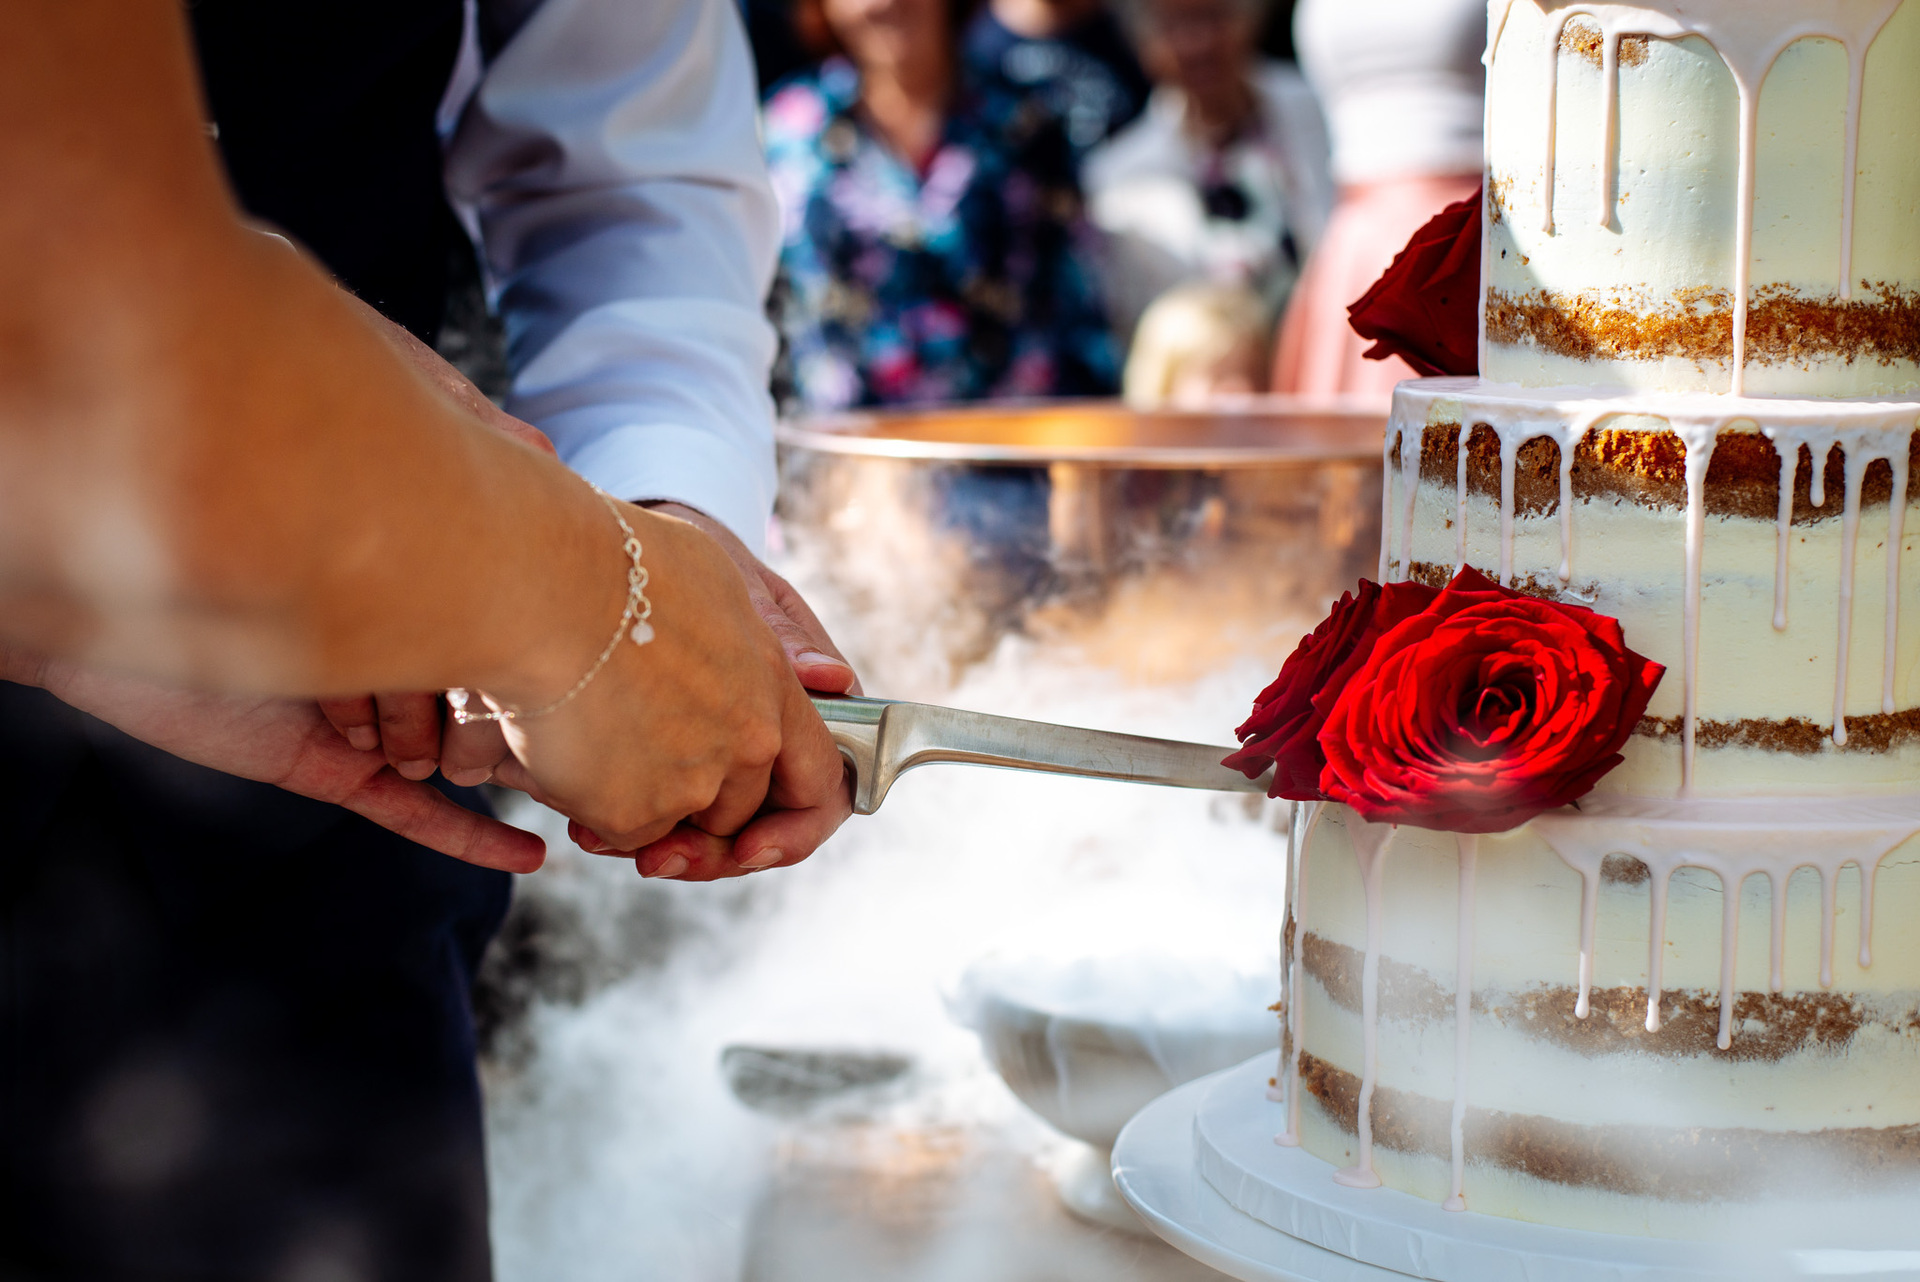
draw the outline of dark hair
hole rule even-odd
[[[834,35],[825,14],[825,0],[791,0],[790,23],[797,38],[810,55],[817,59],[844,55],[845,51]],[[949,26],[957,39],[981,5],[980,0],[945,0],[948,8]]]

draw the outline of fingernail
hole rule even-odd
[[[816,665],[827,665],[839,667],[847,667],[845,661],[818,651],[808,650],[799,654],[796,661],[803,664]]]
[[[425,780],[433,774],[437,766],[434,760],[415,760],[400,763],[394,768],[405,778],[416,781]]]
[[[488,781],[493,776],[490,768],[474,768],[448,770],[443,772],[448,781],[460,787],[475,787]]]
[[[749,857],[738,861],[740,867],[748,869],[762,869],[780,862],[785,858],[784,851],[775,847],[768,847]]]
[[[360,751],[369,751],[378,747],[380,741],[377,733],[372,726],[360,725],[349,728],[346,732],[346,736],[351,746]]]
[[[650,873],[642,872],[643,876],[652,879],[668,879],[680,876],[687,871],[689,864],[685,856],[676,854],[671,856]]]

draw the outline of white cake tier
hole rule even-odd
[[[1517,387],[1467,379],[1425,379],[1398,387],[1386,440],[1381,580],[1442,580],[1467,563],[1506,584],[1584,604],[1620,620],[1629,646],[1668,667],[1625,763],[1600,782],[1601,792],[1670,796],[1686,786],[1699,793],[1920,792],[1920,626],[1902,618],[1902,602],[1920,599],[1920,521],[1907,522],[1909,442],[1920,419],[1920,401],[1798,401]],[[1727,433],[1760,434],[1793,466],[1763,497],[1771,518],[1727,512],[1708,480],[1714,449]],[[1622,497],[1613,481],[1636,482],[1628,468],[1581,454],[1584,443],[1617,433],[1664,433],[1686,456],[1686,480],[1670,497]],[[1515,499],[1515,465],[1523,445],[1544,436],[1559,450],[1558,497],[1524,512]],[[1483,425],[1499,439],[1499,496],[1472,488],[1462,436]],[[1862,499],[1869,469],[1878,460],[1892,492],[1871,508]],[[1844,484],[1832,485],[1821,466],[1835,450],[1844,460]],[[1459,456],[1436,476],[1431,455],[1444,448]],[[1804,498],[1801,512],[1792,508],[1796,478]]]
[[[1645,4],[1565,4],[1536,0],[1491,0],[1487,131],[1489,198],[1483,298],[1486,332],[1480,369],[1490,378],[1538,386],[1592,383],[1650,389],[1820,396],[1900,395],[1920,387],[1920,61],[1920,0],[1654,0]]]
[[[1291,1136],[1360,1188],[1376,1182],[1497,1215],[1602,1231],[1680,1235],[1705,1205],[1920,1190],[1920,795],[1867,802],[1786,798],[1688,802],[1603,802],[1547,814],[1510,833],[1477,838],[1366,823],[1336,804],[1304,806],[1295,831],[1285,1087]]]

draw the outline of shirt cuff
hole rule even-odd
[[[710,431],[674,423],[637,423],[618,406],[590,406],[556,413],[535,424],[552,438],[561,457],[572,469],[616,498],[632,502],[674,501],[697,509],[729,528],[757,557],[764,557],[773,500],[774,478],[766,460],[749,456]]]

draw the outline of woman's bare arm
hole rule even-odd
[[[607,521],[558,465],[528,466],[524,451],[469,424],[389,350],[315,267],[244,228],[224,187],[201,117],[179,7],[167,0],[83,0],[55,5],[6,0],[10,37],[0,51],[0,393],[0,625],[16,636],[101,663],[204,684],[296,692],[348,688],[367,670],[395,686],[443,684],[454,666],[506,692],[532,674],[561,684],[575,656],[528,654],[533,609],[590,657],[598,645],[586,636],[619,610],[618,552]],[[511,601],[483,588],[490,574],[527,583],[545,599]],[[574,584],[550,572],[598,549],[601,572]],[[480,573],[441,578],[421,571],[465,563]]]
[[[539,706],[569,687],[604,645],[624,601],[624,559],[613,520],[587,488],[556,462],[489,430],[417,375],[315,267],[243,226],[204,132],[185,26],[176,0],[0,0],[0,318],[0,637],[44,653],[208,689],[308,695],[469,685],[517,706]],[[561,713],[517,725],[510,741],[537,790],[621,849],[655,840],[684,818],[716,834],[740,833],[776,781],[776,804],[803,805],[840,789],[838,756],[723,554],[689,525],[626,508],[653,571],[658,640],[643,649],[623,645],[601,677]]]

